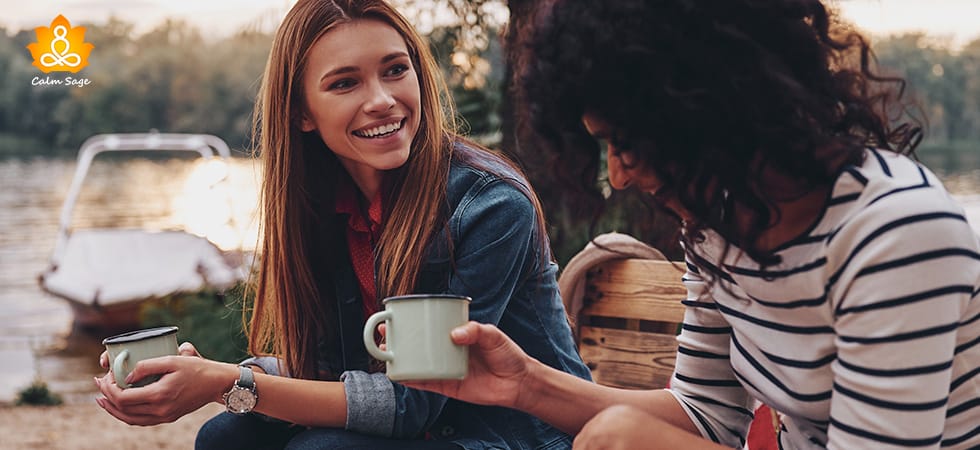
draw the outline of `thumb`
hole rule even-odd
[[[190,356],[201,357],[200,353],[198,352],[196,348],[192,343],[188,342],[184,342],[178,347],[178,352],[180,356]]]
[[[482,348],[489,349],[506,345],[509,339],[506,335],[495,326],[491,324],[483,324],[475,321],[471,321],[463,325],[452,330],[451,335],[454,343],[461,345],[477,345]]]

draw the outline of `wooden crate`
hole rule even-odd
[[[663,388],[672,376],[677,348],[676,335],[683,320],[686,290],[681,281],[684,265],[679,262],[633,259],[603,262],[590,271],[587,277],[584,305],[577,318],[579,353],[591,370],[595,382],[605,385],[633,389]]]

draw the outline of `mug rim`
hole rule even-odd
[[[169,335],[177,332],[179,328],[176,326],[165,326],[131,331],[124,333],[108,337],[103,340],[103,345],[117,344],[121,343],[134,342],[157,337]]]
[[[468,302],[472,302],[472,297],[453,294],[409,294],[407,295],[401,295],[388,297],[384,299],[382,303],[385,304],[392,302],[406,300],[426,299],[441,300],[460,300]]]

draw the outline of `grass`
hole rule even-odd
[[[18,406],[55,406],[63,403],[62,398],[56,393],[50,390],[45,382],[40,379],[36,379],[31,385],[19,391],[15,403]]]
[[[245,293],[244,285],[239,285],[223,293],[204,291],[199,293],[174,295],[161,299],[148,302],[141,310],[141,325],[147,328],[151,327],[175,325],[179,327],[178,342],[191,342],[202,356],[215,360],[236,363],[247,357],[247,341],[242,330],[242,306]]]

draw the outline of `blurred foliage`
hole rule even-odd
[[[55,406],[63,403],[62,398],[56,393],[50,390],[46,383],[39,379],[35,379],[31,385],[19,391],[14,405],[21,406],[29,405],[32,406]]]
[[[36,139],[45,154],[74,152],[84,139],[94,134],[106,132],[145,132],[152,129],[170,132],[200,132],[216,134],[238,149],[246,145],[251,111],[262,71],[271,43],[271,36],[254,32],[243,32],[217,41],[205,41],[197,29],[181,21],[169,19],[142,35],[134,35],[132,25],[114,18],[103,25],[88,25],[85,39],[96,44],[87,68],[71,77],[89,79],[92,84],[82,87],[32,85],[35,79],[65,79],[64,73],[42,74],[31,66],[30,54],[24,46],[35,39],[33,31],[22,31],[12,36],[0,32],[0,135]],[[5,146],[0,148],[0,154],[12,152]]]
[[[177,294],[149,301],[142,306],[140,316],[142,326],[146,328],[173,325],[179,327],[178,336],[179,342],[192,342],[202,356],[220,361],[237,363],[247,357],[247,340],[242,330],[242,308],[248,291],[243,283],[223,293],[205,291],[199,293]]]
[[[903,77],[907,82],[909,101],[919,108],[928,124],[926,143],[934,146],[957,141],[980,141],[980,39],[973,41],[957,52],[952,51],[945,42],[938,41],[921,32],[898,35],[873,43],[880,68],[884,73]]]

